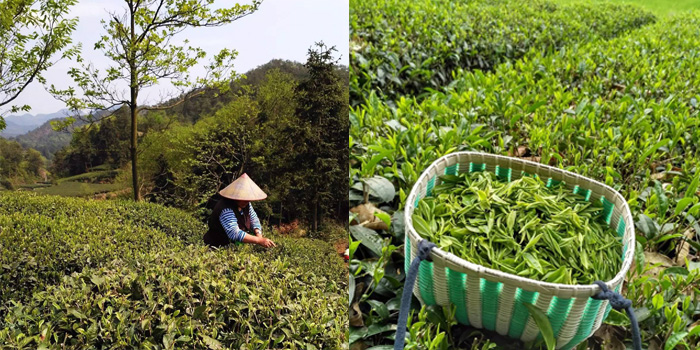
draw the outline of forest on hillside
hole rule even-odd
[[[349,122],[345,116],[348,112],[348,69],[337,63],[334,50],[321,44],[309,50],[307,63],[301,63],[283,60],[273,60],[246,73],[244,77],[231,83],[231,91],[218,95],[215,90],[206,90],[173,108],[144,112],[139,115],[140,194],[150,201],[198,212],[204,217],[215,194],[243,172],[248,173],[269,195],[269,199],[256,205],[257,212],[269,222],[276,224],[296,220],[307,222],[316,230],[325,217],[337,223],[347,210],[347,183],[344,179],[348,155],[344,150]],[[56,178],[73,176],[99,169],[125,169],[124,174],[130,173],[129,152],[130,123],[127,107],[121,107],[112,116],[75,128],[69,145],[56,152],[50,170]]]

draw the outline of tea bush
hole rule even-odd
[[[346,286],[348,277],[345,265],[338,255],[333,246],[329,243],[315,239],[303,238],[289,238],[279,235],[265,235],[276,243],[277,247],[269,249],[262,248],[258,246],[245,245],[239,249],[243,252],[254,252],[254,254],[267,261],[271,260],[282,259],[288,262],[291,266],[300,268],[306,271],[311,271],[318,276],[322,276],[343,286]]]
[[[490,70],[500,63],[520,58],[530,51],[540,54],[547,53],[573,43],[600,40],[616,36],[654,21],[653,15],[636,7],[606,3],[561,5],[546,1],[514,1],[498,0],[458,1],[438,0],[401,1],[395,0],[352,0],[350,4],[351,76],[351,105],[358,104],[371,89],[392,101],[402,95],[418,95],[425,92],[426,88],[438,89],[448,84],[453,78],[452,71],[458,68]]]
[[[83,200],[40,196],[24,193],[2,193],[0,197],[0,266],[3,272],[0,276],[0,299],[6,301],[10,299],[23,300],[36,290],[60,280],[61,276],[90,267],[100,266],[116,258],[132,258],[137,252],[170,249],[184,246],[185,242],[179,238],[178,234],[186,237],[194,234],[194,228],[199,227],[198,236],[202,226],[184,212],[169,209],[157,215],[157,206],[151,205],[109,202],[87,202]],[[148,227],[151,223],[163,223],[160,227]],[[162,220],[168,215],[177,215],[167,220]],[[149,211],[154,215],[148,218]]]
[[[378,232],[350,227],[355,239],[363,243],[351,242],[352,252],[350,290],[361,316],[351,328],[351,340],[369,345],[389,344],[384,337],[391,333],[403,275],[403,245],[402,208],[408,193],[422,171],[440,156],[456,151],[473,150],[520,157],[563,168],[605,183],[620,191],[630,204],[637,233],[636,272],[631,272],[628,281],[636,310],[646,315],[641,323],[643,341],[651,348],[692,348],[700,343],[699,314],[697,294],[691,286],[698,281],[700,250],[700,191],[700,118],[698,102],[700,93],[700,12],[670,18],[607,41],[598,40],[579,45],[571,45],[545,55],[525,55],[522,59],[503,63],[490,72],[459,71],[449,86],[424,98],[404,97],[386,103],[374,92],[370,92],[361,105],[352,108],[350,138],[352,200],[360,202],[363,190],[369,190],[372,200],[390,208],[392,229]],[[647,274],[638,285],[638,276],[645,268],[647,257],[661,255],[678,266],[664,265],[667,275],[677,276],[674,280]],[[440,328],[450,347],[461,343],[448,329]],[[626,316],[612,313],[608,325],[625,325]],[[609,348],[599,339],[588,342],[591,349]],[[624,337],[628,328],[616,328],[611,333]]]
[[[324,279],[299,268],[291,268],[282,260],[265,262],[254,255],[243,255],[231,249],[212,251],[205,247],[187,251],[140,254],[137,266],[117,261],[107,267],[85,270],[67,277],[60,283],[36,294],[31,302],[12,307],[6,319],[7,329],[0,331],[0,343],[14,349],[56,348],[69,349],[128,347],[155,349],[192,348],[227,349],[339,349],[346,340],[344,334],[348,321],[336,312],[342,309],[346,297],[330,286],[324,287]]]
[[[344,325],[348,323],[343,308],[347,280],[347,269],[328,243],[312,240],[279,239],[277,248],[267,251],[248,246],[213,249],[203,246],[202,237],[207,227],[186,212],[154,204],[125,201],[96,201],[3,191],[0,195],[0,332],[0,349],[33,348],[85,348],[130,347],[142,344],[151,349],[194,348],[341,348],[347,341]]]

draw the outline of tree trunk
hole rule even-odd
[[[314,198],[313,207],[313,232],[317,232],[318,222],[317,223],[318,215],[318,197]]]
[[[132,172],[132,182],[135,202],[140,200],[140,193],[138,185],[137,157],[137,115],[136,106],[132,104],[131,109],[131,122],[132,130],[130,152],[131,156]],[[132,86],[132,101],[134,101],[135,90]]]
[[[283,201],[280,201],[280,212],[279,210],[280,215],[278,225],[279,226],[281,227],[283,214],[282,215],[283,211]]]
[[[130,20],[131,40],[132,50],[131,57],[129,57],[130,81],[130,96],[131,128],[132,128],[130,149],[132,168],[132,178],[134,197],[135,202],[140,200],[140,192],[138,184],[137,155],[137,139],[138,135],[137,128],[137,114],[138,110],[137,99],[138,95],[137,76],[137,69],[133,52],[136,40],[135,29],[135,14],[133,8],[131,6]]]

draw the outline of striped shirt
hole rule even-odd
[[[232,208],[225,208],[221,213],[219,218],[222,225],[225,230],[228,237],[233,241],[241,242],[247,233],[239,227],[235,213]],[[247,208],[248,212],[247,214],[250,218],[251,225],[253,230],[257,228],[261,230],[261,227],[259,219],[251,204],[249,203]],[[245,208],[240,213],[245,216],[246,214],[242,212],[246,210]]]

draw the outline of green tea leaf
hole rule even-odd
[[[350,228],[350,232],[355,239],[361,242],[361,244],[368,248],[371,251],[378,256],[381,256],[382,254],[383,241],[381,237],[376,231],[357,225],[351,225]]]
[[[527,308],[530,314],[533,318],[539,329],[542,336],[545,341],[548,350],[552,350],[556,349],[556,341],[554,337],[554,333],[550,322],[546,314],[536,307],[535,305],[527,303],[522,304]]]
[[[672,350],[676,348],[676,345],[680,343],[689,333],[690,332],[675,332],[670,335],[666,341],[666,342],[664,346],[664,350]]]

